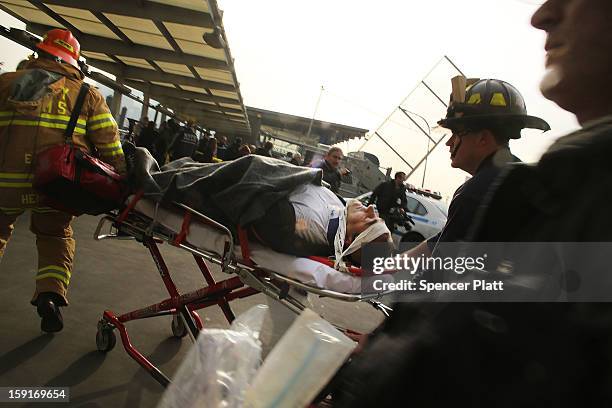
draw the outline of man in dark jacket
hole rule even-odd
[[[343,151],[338,147],[331,147],[323,159],[311,167],[316,168],[321,168],[323,171],[323,180],[328,183],[332,192],[338,194],[340,189],[342,176],[347,174],[350,172],[345,168],[340,168],[340,164],[343,159]]]
[[[242,138],[240,137],[236,137],[228,147],[224,153],[224,158],[223,156],[222,160],[227,161],[234,160],[242,156],[240,149],[242,145]]]
[[[385,222],[388,228],[393,232],[393,222],[390,218],[390,211],[392,208],[399,207],[403,212],[407,211],[406,186],[405,188],[406,174],[403,172],[396,172],[393,180],[385,181],[377,186],[372,193],[370,200],[370,204],[376,204],[380,216]]]
[[[548,130],[549,126],[544,120],[527,115],[524,99],[513,86],[500,80],[484,79],[468,84],[465,78],[453,78],[453,94],[446,117],[438,123],[454,132],[446,144],[449,148],[452,167],[461,169],[473,176],[458,188],[450,205],[447,223],[440,233],[407,252],[412,257],[431,256],[433,252],[438,256],[457,256],[453,248],[438,248],[439,242],[454,242],[464,240],[471,225],[475,220],[477,211],[484,197],[496,178],[507,164],[518,160],[509,151],[509,140],[521,138],[521,129],[526,127]],[[394,306],[394,313],[371,339],[372,348],[364,353],[364,359],[369,358],[370,362],[358,360],[345,369],[343,388],[337,396],[347,406],[353,406],[357,399],[364,397],[359,390],[367,384],[376,382],[368,371],[379,365],[373,361],[384,361],[386,357],[378,356],[381,347],[388,347],[402,353],[412,353],[411,346],[407,344],[414,335],[417,339],[428,330],[451,330],[443,325],[448,323],[452,328],[461,313],[447,312],[443,304],[426,306],[397,302]],[[428,358],[437,352],[437,347],[448,347],[447,342],[434,339],[423,339],[423,344],[415,345],[414,353],[420,353]],[[402,355],[402,360],[390,364],[398,378],[404,378],[404,372],[412,372],[411,355]],[[460,344],[463,349],[472,349],[472,344],[466,345],[461,342],[470,338],[471,334],[462,335],[452,339]],[[448,350],[438,352],[449,360]],[[457,380],[456,385],[460,390],[466,385]],[[439,278],[429,273],[425,278],[430,280]],[[385,381],[394,383],[385,373]],[[445,384],[445,389],[455,390]],[[454,303],[447,308],[456,308]],[[468,327],[472,330],[468,322],[463,322]],[[444,401],[446,392],[439,401]],[[382,399],[378,403],[385,407]]]
[[[217,134],[215,134],[215,138],[217,139],[217,157],[222,160],[229,160],[226,158],[226,154],[228,147],[227,136],[221,136]]]
[[[160,127],[160,135],[157,139],[154,147],[155,151],[154,157],[160,167],[166,164],[167,158],[169,146],[170,146],[178,132],[180,128],[178,124],[174,119],[170,118],[165,124],[166,125],[162,130]]]
[[[273,143],[269,141],[267,141],[264,145],[263,147],[260,147],[255,150],[255,154],[262,156],[268,157],[272,157]]]
[[[460,100],[452,100],[446,117],[438,124],[451,130],[453,134],[446,143],[450,150],[451,166],[465,171],[473,176],[457,189],[450,204],[447,221],[442,231],[436,235],[424,241],[408,253],[410,256],[431,255],[440,242],[464,241],[474,223],[477,211],[481,205],[486,194],[498,175],[507,164],[521,161],[510,152],[509,141],[519,139],[523,128],[534,128],[546,131],[551,127],[542,119],[527,115],[525,103],[519,91],[507,82],[492,79],[482,80],[467,84],[461,77],[453,78],[454,97]]]
[[[140,147],[146,148],[151,154],[155,156],[156,154],[155,146],[160,136],[155,127],[155,122],[149,121],[144,129],[140,133],[138,137],[136,145]]]
[[[169,149],[172,162],[173,161],[185,157],[192,157],[195,152],[198,142],[198,138],[193,128],[193,122],[190,122],[179,131],[178,133]]]
[[[410,405],[438,407],[461,403],[471,406],[612,406],[611,378],[612,308],[609,303],[487,303],[476,304],[429,305],[418,308],[403,304],[401,314],[396,311],[351,370],[353,380],[337,406],[391,406],[408,383],[420,392],[410,394]],[[534,15],[531,24],[549,34],[546,44],[548,73],[541,85],[543,95],[576,114],[584,129],[557,140],[535,166],[518,165],[509,170],[492,195],[474,236],[477,241],[547,242],[568,242],[575,250],[558,252],[560,262],[540,270],[541,275],[561,271],[561,286],[569,299],[590,281],[584,278],[599,278],[599,294],[612,294],[608,268],[601,269],[598,274],[584,276],[593,258],[608,259],[612,233],[611,196],[608,187],[612,180],[612,105],[608,97],[612,70],[612,33],[607,25],[612,17],[612,3],[607,0],[547,0]],[[512,277],[513,254],[508,254],[505,271]],[[585,268],[572,271],[557,266],[583,263]],[[521,280],[525,286],[540,276],[535,274]],[[533,253],[543,247],[531,242]],[[568,194],[567,185],[574,187]]]

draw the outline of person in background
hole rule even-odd
[[[393,231],[394,227],[394,220],[391,219],[390,213],[392,208],[399,207],[402,212],[406,213],[407,209],[406,186],[405,188],[406,174],[403,172],[396,172],[393,180],[385,181],[377,186],[372,193],[370,200],[370,204],[376,204],[380,216],[385,222],[390,231]]]
[[[169,149],[171,161],[186,157],[191,157],[194,155],[198,142],[198,138],[194,129],[194,121],[189,121],[184,127],[180,128]]]
[[[297,166],[301,166],[303,165],[302,161],[302,157],[300,153],[299,152],[295,152],[292,157],[290,161],[290,163]]]
[[[228,146],[227,136],[217,135],[216,133],[215,137],[217,140],[217,157],[221,160],[226,160],[226,153]]]
[[[155,152],[154,157],[160,167],[162,167],[168,160],[168,149],[178,131],[178,125],[174,119],[170,118],[160,126],[159,132],[159,136],[156,141],[155,146]]]
[[[137,143],[137,139],[142,131],[147,128],[149,121],[149,117],[145,116],[141,118],[139,122],[137,122],[133,129],[134,135],[139,135],[135,138]]]
[[[242,145],[242,138],[240,137],[236,137],[230,145],[228,146],[223,159],[225,161],[233,160],[241,156],[240,152],[239,152]],[[250,154],[250,150],[249,148],[249,152]]]
[[[242,144],[239,149],[238,152],[238,157],[242,157],[251,154],[251,151],[249,145],[245,144]]]
[[[213,137],[208,137],[201,140],[201,147],[198,147],[198,152],[196,152],[196,158],[193,160],[204,163],[217,163],[222,161],[217,156],[217,139]]]
[[[344,157],[343,152],[339,147],[331,147],[322,160],[311,166],[315,168],[321,168],[323,171],[323,180],[329,184],[330,188],[334,193],[338,194],[340,189],[342,176],[346,175],[350,172],[345,168],[340,168],[340,164]]]
[[[194,161],[200,162],[204,162],[203,159],[204,154],[206,147],[209,143],[209,139],[206,133],[202,133],[200,136],[196,149],[192,157]]]
[[[270,141],[266,141],[263,147],[258,148],[255,150],[255,154],[262,156],[268,157],[272,157],[273,143]]]
[[[155,122],[149,121],[146,128],[141,131],[137,140],[137,146],[145,148],[156,158],[156,145],[158,142],[160,135],[155,128]]]
[[[75,246],[71,224],[73,216],[41,205],[38,194],[32,187],[33,171],[38,153],[51,147],[65,143],[65,131],[85,77],[79,65],[80,44],[70,31],[63,29],[53,29],[46,33],[42,42],[37,44],[38,57],[27,64],[18,71],[3,74],[0,78],[0,109],[3,119],[0,123],[0,179],[0,257],[2,256],[13,231],[16,219],[27,210],[31,210],[30,229],[35,234],[38,254],[38,265],[35,276],[36,286],[31,302],[36,308],[41,320],[41,329],[45,332],[57,332],[63,329],[64,324],[60,308],[68,305],[67,292],[73,270]],[[125,160],[116,123],[103,97],[96,88],[90,87],[87,93],[71,139],[75,146],[87,151],[90,145],[96,148],[101,159],[115,168],[118,173],[126,174]]]

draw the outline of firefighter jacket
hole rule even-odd
[[[0,207],[5,210],[36,206],[39,197],[32,188],[33,170],[37,154],[45,149],[64,143],[64,133],[77,98],[84,76],[79,70],[68,65],[45,59],[38,59],[29,63],[24,70],[3,74],[0,78],[0,186],[5,192],[0,195]],[[125,173],[125,161],[116,124],[103,97],[97,89],[91,87],[84,101],[79,118],[72,136],[73,144],[88,152],[95,149],[101,159],[115,167],[118,172]]]

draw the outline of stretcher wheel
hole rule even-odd
[[[179,315],[174,315],[172,321],[171,326],[172,332],[175,337],[180,338],[185,337],[187,334],[187,328],[182,319]]]
[[[116,343],[116,336],[112,328],[108,327],[102,327],[98,329],[96,336],[96,345],[98,350],[102,352],[109,352],[115,347]]]

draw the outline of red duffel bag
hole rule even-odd
[[[64,144],[55,146],[40,152],[36,157],[34,172],[33,187],[43,195],[42,203],[52,208],[66,212],[76,216],[83,214],[97,215],[111,210],[120,207],[128,193],[127,185],[123,177],[116,172],[113,167],[83,151],[72,143],[72,134],[81,110],[84,100],[89,88],[89,84],[83,83],[76,101],[75,106],[66,129]]]

